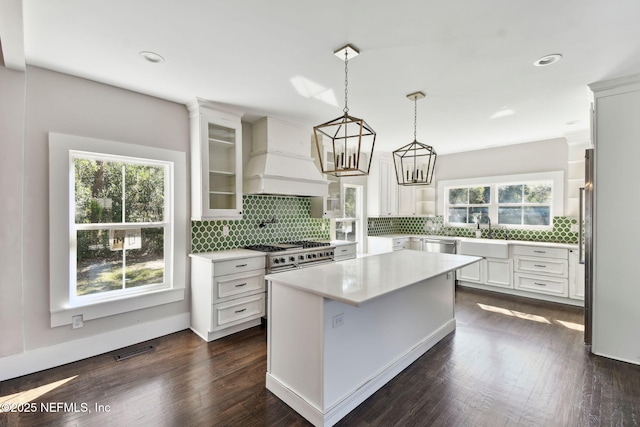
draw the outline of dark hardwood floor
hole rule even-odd
[[[457,291],[456,312],[457,330],[437,345],[339,422],[339,426],[633,426],[640,424],[640,367],[591,355],[582,343],[582,331],[573,329],[582,325],[582,309],[463,288]],[[16,393],[31,401],[21,409],[37,409],[33,412],[0,413],[0,426],[306,426],[308,422],[265,389],[266,353],[265,328],[257,327],[208,344],[187,330],[144,343],[154,345],[153,351],[118,362],[113,357],[122,350],[0,383],[0,404]],[[42,394],[40,387],[68,379],[68,381]]]

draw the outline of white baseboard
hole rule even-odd
[[[425,353],[456,328],[456,319],[451,319],[415,346],[407,351],[355,389],[341,400],[324,412],[307,401],[293,390],[269,373],[266,374],[266,388],[272,392],[284,402],[314,425],[326,427],[332,426],[345,416]]]
[[[140,324],[81,339],[58,344],[0,358],[0,381],[14,378],[91,357],[183,330],[188,329],[190,325],[190,317],[189,312],[155,321]]]

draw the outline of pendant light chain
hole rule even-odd
[[[345,108],[344,106],[343,111],[346,115],[347,114],[349,110],[348,105],[348,51],[349,50],[345,49]]]
[[[414,97],[414,141],[417,141],[417,97],[418,96]]]

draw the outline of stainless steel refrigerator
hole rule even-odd
[[[594,220],[595,210],[594,201],[595,201],[594,192],[595,153],[594,149],[587,149],[585,152],[585,186],[580,189],[579,230],[579,262],[585,265],[584,302],[584,342],[588,345],[592,345],[593,317],[594,252]]]

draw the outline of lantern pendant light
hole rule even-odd
[[[348,59],[358,55],[359,51],[349,44],[333,52],[335,55],[344,60],[345,64],[345,104],[342,116],[314,127],[314,137],[322,172],[339,177],[369,175],[376,135],[375,131],[362,119],[349,115],[348,100]]]
[[[416,137],[417,131],[417,100],[425,97],[425,94],[421,92],[417,92],[407,95],[408,99],[414,101],[414,141],[398,149],[393,152],[393,157],[397,181],[399,185],[407,186],[418,185],[427,185],[431,184],[433,178],[437,154],[432,146],[418,142]]]

